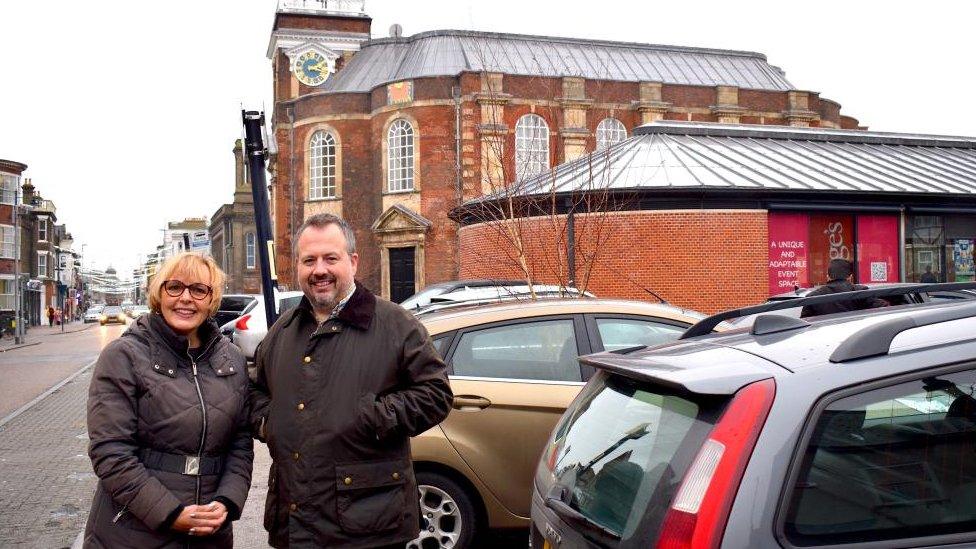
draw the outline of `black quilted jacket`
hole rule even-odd
[[[238,519],[249,489],[253,458],[252,439],[247,423],[247,375],[241,351],[221,335],[212,321],[200,326],[201,353],[195,361],[199,395],[186,339],[171,330],[160,315],[154,313],[141,316],[119,339],[106,346],[95,365],[88,400],[89,453],[98,482],[85,533],[85,547],[232,547],[231,520]],[[226,504],[230,513],[224,527],[212,536],[190,538],[168,530],[168,519],[183,505],[212,502],[217,497]],[[220,473],[195,476],[149,468],[141,461],[146,449],[177,456],[221,457]]]

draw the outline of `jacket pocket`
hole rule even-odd
[[[263,525],[266,531],[273,532],[276,527],[276,521],[278,502],[277,486],[276,465],[272,463],[269,471],[268,488],[263,520]]]
[[[337,514],[340,527],[345,532],[351,534],[362,534],[380,532],[397,528],[401,525],[406,509],[407,496],[406,491],[406,480],[411,471],[410,460],[397,460],[363,462],[352,464],[340,464],[336,465]]]

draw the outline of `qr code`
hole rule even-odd
[[[888,281],[888,266],[886,262],[872,262],[870,265],[871,269],[870,282],[884,282]]]

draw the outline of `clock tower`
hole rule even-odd
[[[315,91],[340,69],[345,61],[360,49],[360,45],[369,39],[371,20],[364,12],[365,0],[279,0],[267,55],[273,64],[275,101],[286,101]]]
[[[365,0],[279,0],[267,53],[272,62],[274,99],[274,112],[268,119],[274,142],[268,144],[271,153],[269,165],[271,194],[270,199],[272,223],[276,241],[276,266],[279,282],[283,287],[298,288],[293,273],[294,260],[291,256],[291,235],[303,220],[302,202],[307,192],[305,171],[301,169],[303,153],[308,147],[310,126],[303,126],[302,116],[328,87],[328,83],[370,37],[371,18],[365,13]]]

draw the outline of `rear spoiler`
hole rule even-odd
[[[976,282],[958,282],[956,283],[912,284],[893,287],[852,291],[819,296],[801,298],[772,302],[723,312],[710,316],[687,329],[678,339],[686,339],[711,333],[717,325],[724,321],[763,313],[812,305],[849,301],[925,292],[932,293],[941,291],[976,290]]]

